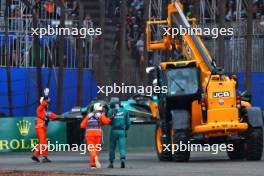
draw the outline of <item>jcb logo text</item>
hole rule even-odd
[[[213,98],[227,97],[230,97],[230,92],[226,91],[228,92],[217,92],[213,93]]]

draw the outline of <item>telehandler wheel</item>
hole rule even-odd
[[[163,137],[162,139],[162,131],[161,127],[157,125],[156,127],[155,134],[156,151],[158,158],[161,161],[171,161],[172,159],[171,151],[165,150],[163,144],[166,144],[167,145],[172,143],[169,141],[170,137],[164,139]],[[171,150],[171,147],[170,148]]]
[[[261,160],[263,151],[263,129],[261,128],[250,128],[247,136],[246,145],[246,159],[252,161],[254,161]]]
[[[180,145],[188,146],[188,142],[190,139],[190,137],[189,130],[174,130],[173,137],[172,153],[174,161],[181,162],[188,162],[190,157],[190,152],[187,146],[186,150],[180,150]],[[178,148],[177,149],[174,147],[178,146]]]
[[[227,149],[227,154],[229,158],[229,159],[234,160],[243,160],[245,157],[245,145],[244,141],[240,140],[235,140],[237,141],[228,142],[227,145],[229,144],[233,144],[233,148],[234,150],[232,151],[228,151]]]

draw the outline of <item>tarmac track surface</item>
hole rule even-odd
[[[251,162],[247,161],[230,161],[225,153],[214,155],[210,153],[200,152],[193,152],[191,155],[191,159],[188,163],[162,162],[158,161],[154,149],[149,149],[151,150],[128,151],[127,160],[125,169],[120,169],[120,164],[119,160],[115,161],[115,169],[107,169],[108,161],[107,162],[108,152],[102,152],[100,159],[103,168],[94,170],[90,169],[88,163],[88,156],[77,153],[55,152],[51,152],[49,157],[52,161],[52,163],[36,163],[30,160],[31,153],[0,153],[0,176],[16,176],[20,175],[29,176],[44,176],[79,175],[151,175],[191,176],[249,176],[264,176],[264,161]]]

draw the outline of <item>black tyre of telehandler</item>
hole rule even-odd
[[[174,130],[173,141],[173,145],[177,146],[184,145],[188,146],[188,140],[189,142],[190,138],[189,130]],[[189,151],[187,146],[187,149],[186,150],[180,151],[180,149],[179,147],[177,151],[174,147],[172,147],[173,153],[172,152],[173,158],[173,160],[177,162],[188,162],[190,158],[190,151]]]
[[[235,140],[237,141],[233,141],[226,143],[229,144],[233,144],[233,151],[228,151],[227,149],[227,154],[229,158],[229,159],[234,160],[243,160],[245,157],[246,156],[245,151],[245,142],[241,140]]]
[[[161,161],[170,161],[172,160],[172,156],[171,151],[165,150],[163,149],[165,149],[163,145],[166,144],[166,145],[171,144],[170,137],[169,135],[168,137],[164,139],[164,137],[162,140],[162,130],[160,126],[158,125],[156,126],[155,135],[156,151],[158,158]],[[171,147],[168,148],[171,149]]]
[[[263,151],[263,129],[261,128],[256,128],[250,127],[247,135],[246,144],[246,159],[250,161],[256,161],[261,160]]]

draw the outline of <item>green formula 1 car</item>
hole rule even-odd
[[[157,106],[157,98],[158,97],[154,96],[151,97],[139,94],[136,94],[126,101],[121,101],[121,104],[129,113],[132,123],[137,123],[141,124],[148,123],[155,123],[154,116],[153,118],[153,113],[151,105],[152,104]]]
[[[139,94],[136,94],[130,98],[126,101],[121,101],[120,103],[129,113],[132,123],[137,124],[148,124],[155,123],[155,118],[157,118],[158,114],[153,114],[153,107],[157,107],[157,98],[158,97],[154,96],[151,97]],[[104,106],[104,111],[107,113],[110,108],[110,104],[106,102],[101,100],[94,100],[86,107],[75,107],[70,110],[72,111],[65,112],[65,113],[61,115],[61,120],[70,120],[81,119],[90,111],[92,111],[93,104],[97,102],[101,102]]]

